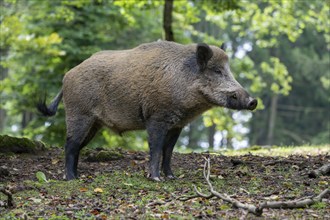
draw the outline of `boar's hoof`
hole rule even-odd
[[[70,175],[66,174],[65,176],[64,174],[64,179],[68,181],[78,179],[78,175]]]
[[[167,175],[166,178],[172,180],[176,179],[177,178],[173,175]]]
[[[159,182],[163,181],[163,179],[159,177],[149,177],[150,180],[154,181]]]

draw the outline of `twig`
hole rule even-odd
[[[194,186],[195,191],[199,197],[208,198],[216,197],[221,199],[233,205],[234,207],[243,209],[258,216],[261,216],[264,208],[281,209],[290,208],[303,208],[311,205],[322,200],[326,196],[330,193],[329,189],[322,191],[318,196],[309,198],[295,200],[287,201],[278,201],[264,202],[257,206],[252,204],[246,204],[239,201],[225,194],[222,194],[214,190],[213,186],[210,180],[210,158],[205,159],[206,161],[204,165],[203,174],[209,187],[211,194],[209,195],[204,194],[198,190],[196,186]],[[196,198],[196,196],[192,197],[189,198]]]
[[[15,203],[14,203],[12,194],[9,190],[4,187],[0,187],[0,192],[1,192],[7,196],[7,207],[10,208],[15,207]]]
[[[200,192],[195,185],[193,185],[194,189],[197,194],[197,195],[182,197],[177,198],[181,201],[186,201],[196,198],[204,197],[203,198],[209,199],[215,196],[213,194],[207,195]]]

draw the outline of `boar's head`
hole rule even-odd
[[[197,45],[196,54],[197,66],[198,86],[198,90],[205,100],[212,105],[220,106],[225,107],[231,109],[241,110],[245,109],[250,110],[254,110],[257,105],[257,100],[251,97],[248,93],[236,80],[231,72],[229,65],[229,60],[222,47],[209,46],[206,44],[202,43]]]

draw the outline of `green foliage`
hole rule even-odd
[[[261,69],[265,74],[270,75],[273,80],[274,81],[268,84],[270,84],[270,88],[273,93],[278,94],[288,95],[291,88],[290,83],[292,82],[292,78],[288,73],[286,66],[281,63],[279,59],[275,57],[271,57],[269,61],[270,61],[271,65],[263,61],[260,65]],[[262,80],[265,81],[267,80]]]

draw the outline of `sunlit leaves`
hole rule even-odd
[[[144,12],[148,11],[145,9],[149,9],[153,8],[154,9],[158,8],[162,5],[162,1],[139,0],[122,0],[120,1],[115,1],[112,3],[116,6],[120,6],[118,8],[121,15],[123,15],[127,20],[130,26],[131,25],[139,25],[136,20],[138,11],[142,11],[145,10]]]
[[[330,89],[330,78],[325,76],[322,76],[320,79],[321,82],[324,88],[328,90]]]
[[[261,74],[259,74],[253,61],[249,56],[244,56],[243,58],[239,59],[233,59],[232,64],[232,68],[235,74],[238,79],[248,79],[251,83],[249,90],[254,94],[261,92],[261,90],[267,86],[266,82],[264,82],[264,81]]]
[[[23,26],[18,17],[14,15],[6,17],[1,21],[0,32],[0,40],[1,38],[0,44],[1,48],[9,47],[8,46],[8,45],[13,43],[18,36],[22,33]]]
[[[69,22],[73,20],[75,15],[74,12],[67,7],[63,6],[59,6],[55,8],[54,18],[59,20],[63,19],[67,22]]]
[[[268,82],[270,85],[271,89],[274,93],[279,94],[288,95],[288,94],[291,89],[290,83],[292,82],[292,78],[289,74],[286,67],[281,63],[279,59],[275,57],[271,57],[270,59],[270,63],[264,62],[263,61],[260,65],[262,70],[265,74],[267,74],[271,75],[274,81],[270,82]]]

